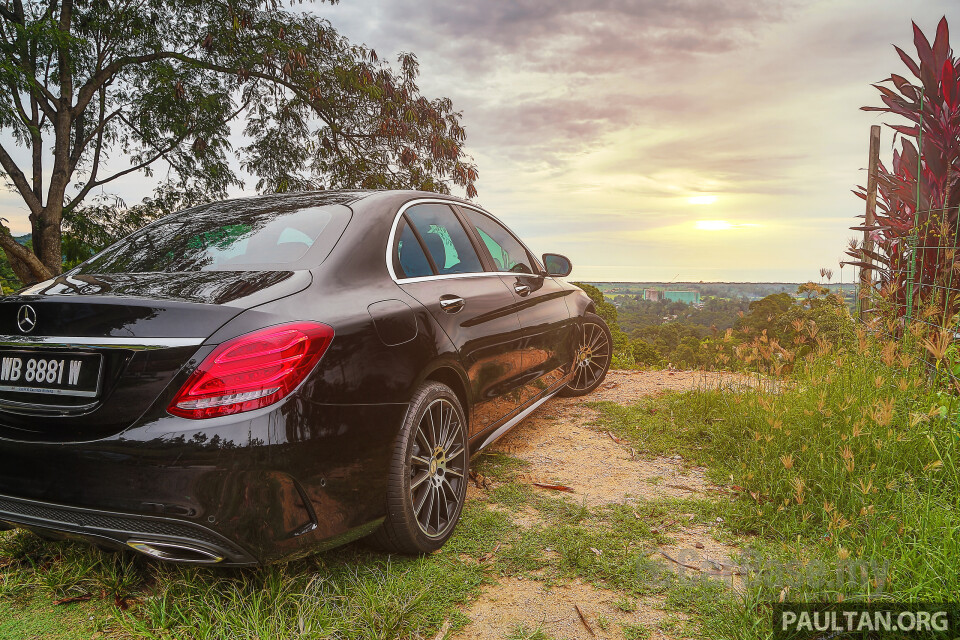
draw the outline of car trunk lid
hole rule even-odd
[[[99,437],[124,430],[149,408],[181,370],[196,365],[191,362],[206,338],[244,310],[303,290],[312,280],[308,271],[214,271],[187,273],[112,274],[101,276],[62,276],[0,300],[0,437],[61,441]]]

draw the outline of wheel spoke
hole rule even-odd
[[[444,520],[448,522],[450,519],[450,507],[449,500],[444,489],[444,483],[441,478],[441,483],[437,490],[438,490],[438,499],[442,502],[443,508]],[[438,512],[438,532],[440,529],[439,509]]]
[[[435,497],[435,488],[431,482],[426,488],[425,493],[426,494],[425,517],[423,521],[426,526],[429,526],[434,507]]]
[[[416,435],[418,444],[422,452],[429,453],[431,449],[430,445],[423,430],[421,421],[421,425],[418,427]]]
[[[415,463],[426,467],[430,467],[430,461],[419,456],[412,456],[411,460]]]
[[[449,489],[451,497],[456,500],[456,492],[448,478],[445,477],[441,479],[442,485]]]
[[[457,477],[462,479],[464,474],[460,471],[449,467],[446,470],[446,474],[449,475],[453,475]]]
[[[427,413],[430,421],[429,430],[430,437],[429,438],[430,449],[431,454],[437,443],[435,422],[433,416],[433,407],[432,405],[428,408]]]
[[[431,488],[429,484],[423,491],[420,496],[421,497],[415,499],[414,510],[418,517],[423,509],[425,501],[429,496]]]
[[[438,444],[445,449],[448,445],[448,440],[452,426],[453,418],[453,412],[452,408],[445,407],[442,403],[440,407],[441,427],[441,435]],[[444,409],[446,408],[446,416],[444,416]]]
[[[434,505],[431,511],[430,525],[433,523],[433,514],[436,513],[436,525],[434,528],[435,533],[440,531],[440,512],[441,504],[443,501],[439,487],[433,486],[434,498]]]
[[[417,488],[431,477],[430,471],[424,471],[414,479],[411,482],[410,488],[413,490]]]
[[[605,337],[602,331],[598,331],[593,334],[589,347],[592,349],[595,349],[605,341]]]
[[[447,456],[448,461],[455,459],[464,453],[465,448],[461,446]]]

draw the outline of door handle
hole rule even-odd
[[[531,287],[527,285],[523,284],[516,284],[514,289],[521,297],[525,297],[527,295],[531,292]]]
[[[442,311],[452,314],[460,311],[465,305],[465,301],[463,298],[453,295],[448,294],[441,297],[439,302]]]

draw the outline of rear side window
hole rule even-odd
[[[433,270],[418,240],[405,219],[401,219],[398,229],[396,249],[394,256],[394,270],[398,277],[405,278],[421,277],[433,275]]]
[[[475,227],[480,237],[495,263],[497,271],[532,274],[537,271],[533,268],[534,262],[524,247],[507,229],[491,218],[474,210],[464,208],[463,210],[467,218]]]
[[[349,209],[338,205],[294,208],[256,207],[252,206],[226,212],[218,209],[194,211],[190,210],[164,218],[121,240],[80,266],[78,273],[100,274],[150,272],[183,272],[225,270],[288,269],[311,268],[320,263],[333,246],[349,220]]]
[[[439,275],[481,272],[485,270],[465,230],[449,207],[441,204],[423,204],[413,206],[406,211],[405,217],[418,233],[437,268]]]

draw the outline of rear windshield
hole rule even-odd
[[[81,265],[77,273],[99,274],[114,273],[212,271],[223,270],[293,270],[316,267],[325,258],[343,231],[350,216],[350,210],[340,204],[286,209],[245,207],[228,211],[216,206],[182,212],[162,219],[123,239]]]

